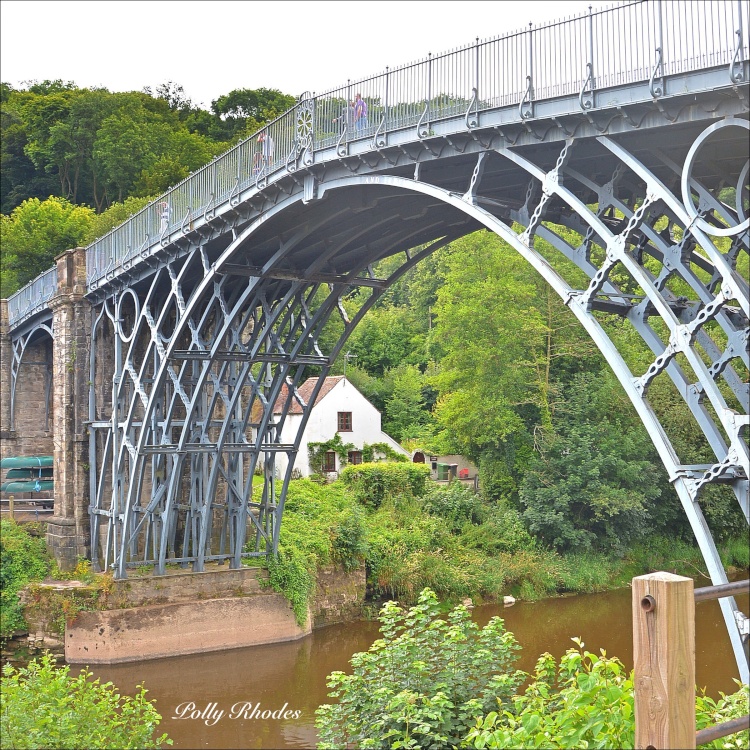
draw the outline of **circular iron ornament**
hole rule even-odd
[[[747,219],[744,209],[743,202],[743,193],[747,188],[746,182],[750,168],[750,159],[748,159],[745,164],[739,176],[736,188],[736,208],[739,219],[743,221]]]
[[[313,131],[313,101],[307,92],[301,98],[297,107],[296,118],[296,133],[299,145],[307,143],[311,136]]]
[[[705,129],[695,140],[688,153],[683,167],[681,181],[682,198],[687,213],[692,223],[708,234],[719,237],[734,236],[746,231],[750,225],[750,217],[733,227],[720,228],[711,225],[698,215],[693,203],[689,187],[692,174],[693,162],[698,151],[703,144],[713,133],[722,128],[733,126],[743,128],[750,131],[750,121],[734,118],[727,119],[717,122]],[[747,170],[743,169],[741,177]]]
[[[115,323],[118,333],[124,342],[129,342],[133,337],[137,327],[137,321],[140,315],[140,304],[138,298],[135,293],[131,288],[126,288],[116,302]],[[134,312],[133,323],[130,332],[126,334],[123,324],[123,319],[121,314],[122,310],[122,306],[126,295],[130,295],[133,300]]]

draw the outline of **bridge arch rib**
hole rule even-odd
[[[112,397],[111,490],[108,497],[100,480],[92,512],[107,524],[104,548],[91,551],[123,577],[128,566],[152,562],[161,573],[169,561],[202,569],[207,559],[227,560],[236,568],[244,555],[264,555],[276,549],[288,482],[312,402],[333,362],[361,318],[395,280],[438,247],[482,226],[496,234],[525,258],[565,302],[606,358],[649,432],[692,527],[714,583],[726,582],[726,574],[698,502],[707,485],[729,484],[748,520],[748,285],[737,264],[746,264],[750,245],[744,214],[748,172],[742,137],[712,145],[720,165],[683,166],[711,134],[700,126],[681,147],[668,154],[628,136],[564,141],[532,156],[522,148],[501,147],[455,158],[452,165],[423,163],[410,177],[401,167],[385,173],[320,178],[314,198],[300,187],[243,227],[232,227],[232,239],[213,261],[204,250],[161,267],[145,284],[130,312],[131,329],[119,330],[120,318],[109,313],[116,330],[116,363]],[[687,404],[714,457],[704,465],[682,464],[648,399],[649,386],[659,376],[668,377]],[[612,312],[629,321],[655,357],[646,371],[633,374],[597,316]],[[722,609],[743,680],[749,680],[733,599],[723,599]],[[374,292],[354,319],[348,320],[341,297],[356,286],[369,286]],[[295,399],[304,411],[295,442],[281,444],[281,429]],[[309,403],[302,403],[297,390],[307,365],[319,368],[318,384]],[[401,253],[405,261],[388,279],[375,279],[371,266],[382,258]],[[323,352],[323,327],[336,319],[339,334]],[[554,228],[556,224],[575,230],[581,241],[575,248]],[[727,183],[738,188],[734,208],[717,194]],[[536,236],[546,240],[559,255],[548,257],[535,246]],[[277,477],[275,455],[289,456],[283,477]],[[749,127],[745,118],[721,120],[741,132]],[[574,266],[588,285],[574,285],[568,268]],[[681,193],[698,198],[698,214]]]

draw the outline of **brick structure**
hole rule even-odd
[[[90,553],[89,527],[88,438],[86,422],[88,418],[89,360],[91,321],[91,305],[84,297],[86,290],[86,255],[83,247],[65,252],[56,259],[58,282],[57,292],[49,303],[53,313],[54,344],[53,349],[53,416],[55,497],[55,510],[47,528],[47,543],[62,570],[75,568],[77,557],[88,557]]]

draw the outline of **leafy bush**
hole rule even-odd
[[[505,630],[502,619],[495,617],[480,631],[464,606],[457,607],[444,619],[440,619],[436,595],[427,588],[421,593],[418,604],[406,612],[394,602],[389,602],[381,609],[380,618],[382,638],[376,641],[367,652],[354,654],[351,659],[354,674],[332,673],[328,678],[329,696],[339,702],[320,706],[315,715],[320,738],[318,748],[445,747],[458,744],[478,715],[494,705],[497,697],[508,698],[514,694],[523,678],[523,673],[511,670],[518,646],[513,635]]]
[[[377,462],[344,467],[340,475],[345,485],[353,490],[357,500],[363,504],[378,509],[385,499],[401,495],[419,497],[424,494],[427,480],[430,472],[428,467],[422,464]]]
[[[556,666],[554,658],[548,653],[539,657],[531,683],[524,692],[505,702],[499,697],[499,708],[480,718],[468,735],[464,747],[483,748],[625,748],[635,746],[635,728],[632,672],[628,675],[619,659],[607,657],[604,651],[598,656],[586,651],[582,642],[574,637],[578,649],[570,648]],[[696,728],[701,729],[748,713],[748,686],[744,685],[738,692],[715,701],[703,694],[696,696]],[[750,733],[746,731],[700,746],[715,748],[747,748]]]
[[[71,677],[69,665],[58,669],[49,653],[39,659],[33,660],[27,667],[17,669],[8,664],[3,667],[2,688],[0,695],[1,714],[0,731],[0,743],[3,747],[24,750],[32,748],[159,748],[165,743],[171,745],[173,741],[164,734],[157,738],[153,735],[162,717],[146,697],[146,689],[140,684],[134,697],[121,696],[112,682],[101,684],[99,679],[92,680],[90,672],[86,668],[76,677]]]
[[[581,650],[570,648],[561,659],[558,668],[551,654],[543,654],[537,662],[532,682],[523,693],[515,696],[505,709],[502,699],[498,700],[499,708],[478,721],[466,738],[470,746],[477,748],[533,748],[543,746],[547,748],[624,748],[634,746],[633,682],[617,658],[607,658],[603,651],[601,657],[582,650],[583,643],[573,638]]]
[[[0,524],[0,636],[8,637],[15,631],[26,627],[18,599],[18,592],[31,581],[44,579],[49,570],[49,564],[44,539],[33,537],[21,526],[10,520],[3,520]]]
[[[292,606],[298,624],[303,628],[307,620],[309,604],[315,591],[315,567],[309,556],[299,549],[293,547],[288,549],[280,549],[276,558],[271,558],[268,565],[269,573],[269,585],[276,591],[283,594],[289,601]]]
[[[356,506],[346,513],[335,527],[332,541],[334,557],[341,563],[346,571],[351,571],[359,567],[368,552],[367,533],[363,512],[360,507]]]
[[[545,438],[541,455],[533,460],[524,478],[520,494],[525,510],[523,515],[531,532],[542,537],[560,551],[586,552],[596,549],[607,549],[624,554],[630,543],[641,535],[647,527],[648,514],[647,509],[659,497],[658,472],[653,463],[642,457],[648,455],[642,431],[623,432],[618,425],[605,418],[598,422],[571,425],[559,433],[549,433]]]
[[[424,509],[433,515],[443,518],[450,526],[454,532],[460,531],[467,522],[473,524],[481,524],[487,514],[480,498],[472,489],[454,481],[446,486],[434,485],[427,492],[423,499]]]

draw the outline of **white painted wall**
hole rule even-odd
[[[338,412],[352,412],[352,431],[339,433],[343,443],[353,443],[359,451],[365,443],[371,444],[379,442],[386,443],[405,456],[409,455],[395,440],[381,430],[381,414],[349,381],[342,379],[314,406],[301,441],[295,466],[305,478],[311,474],[308,459],[308,442],[325,442],[333,438],[338,429]],[[293,443],[303,416],[292,414],[287,416],[281,436],[281,443]],[[276,465],[279,475],[282,477],[287,467],[287,456],[280,453],[276,457]],[[336,458],[337,471],[340,467],[338,456]]]

